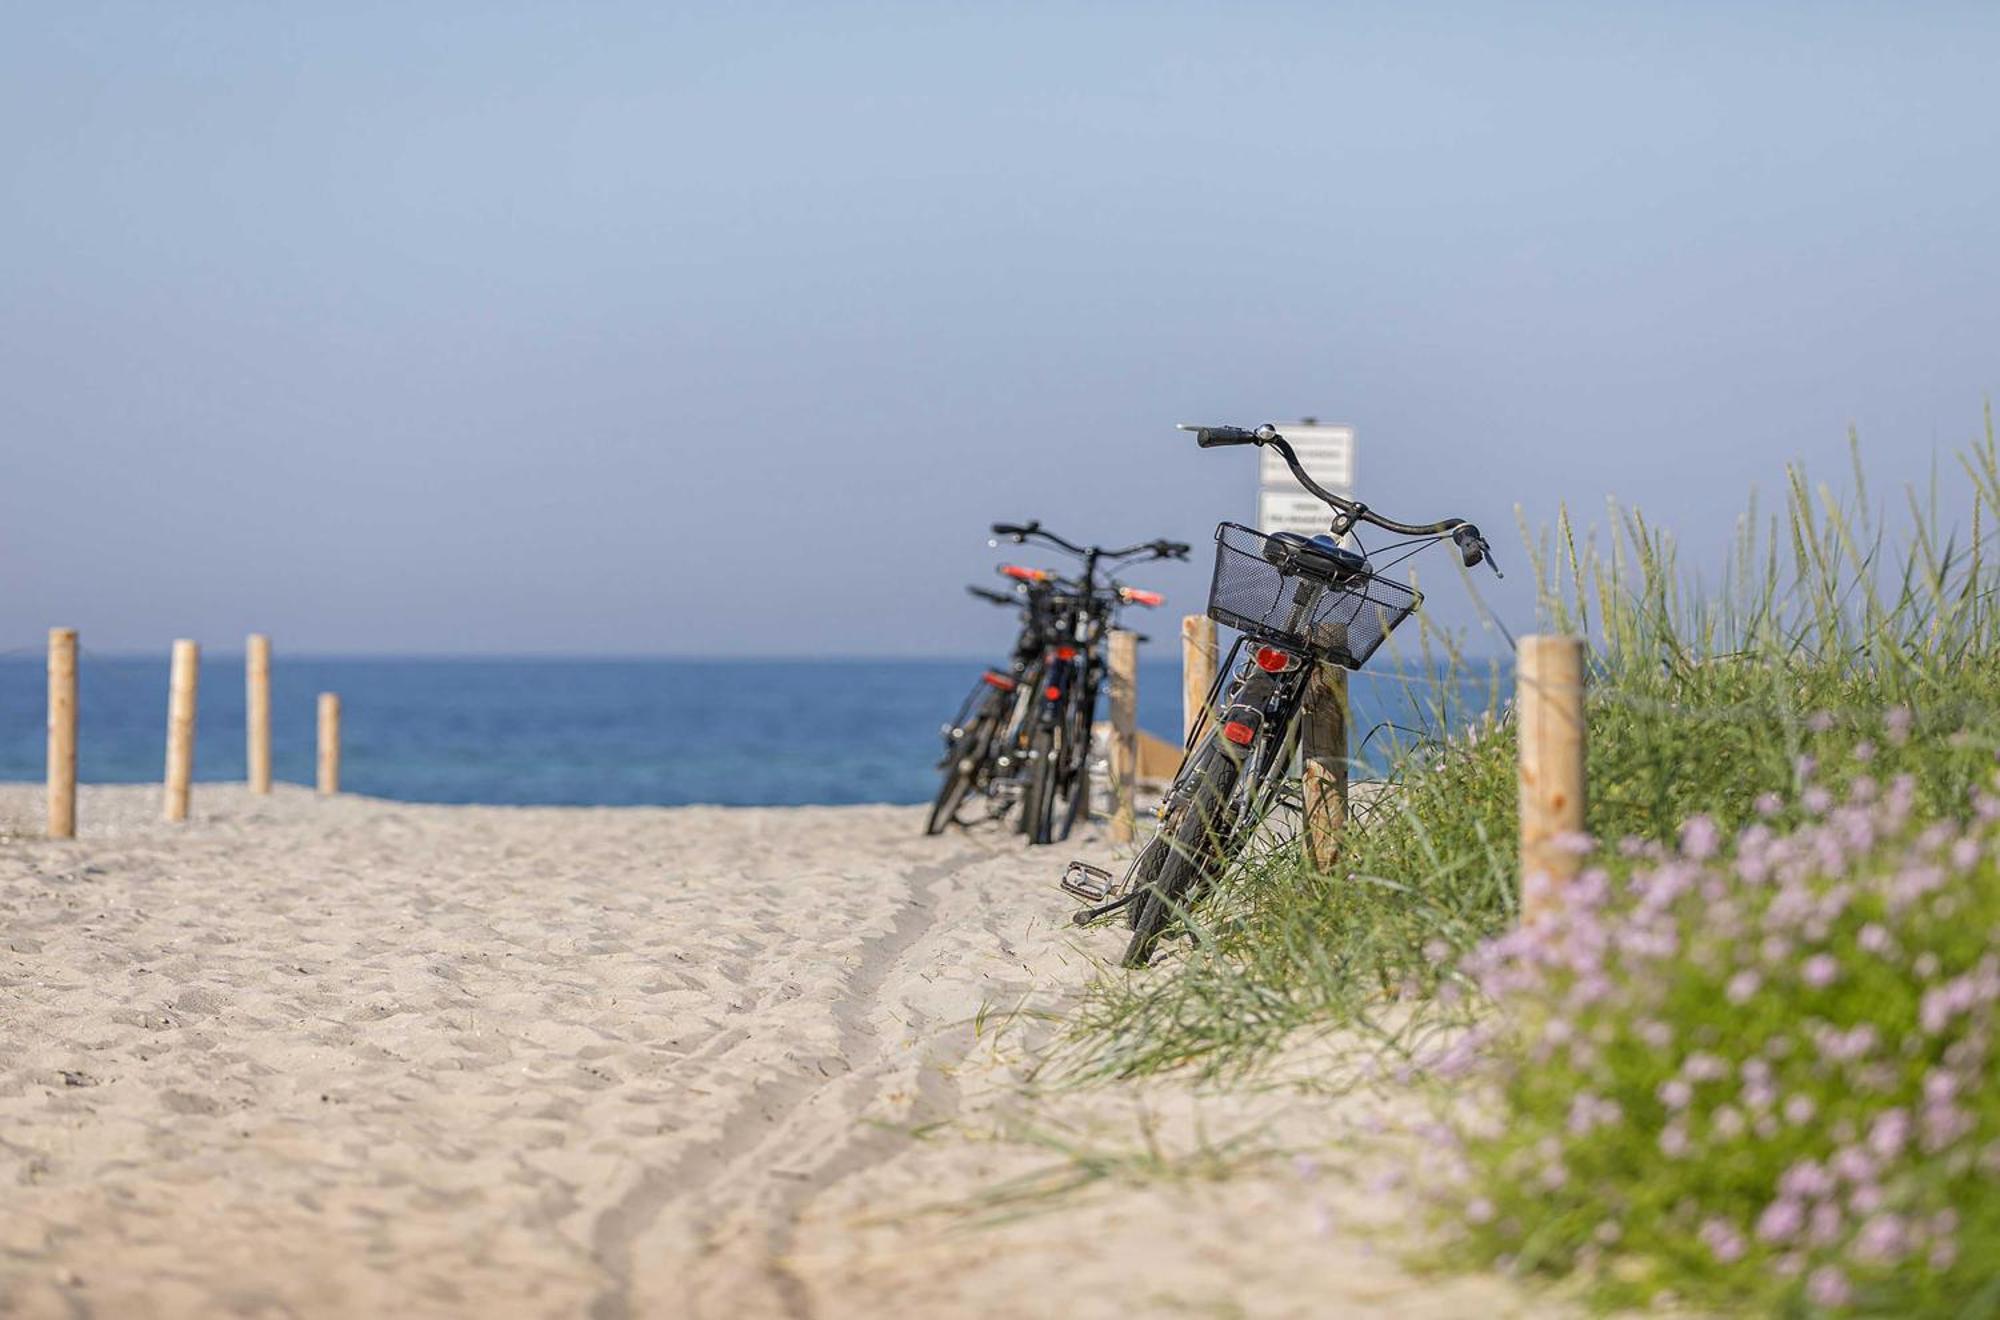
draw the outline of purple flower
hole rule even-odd
[[[1846,1306],[1851,1299],[1851,1289],[1847,1278],[1838,1268],[1831,1266],[1822,1266],[1811,1273],[1808,1278],[1806,1288],[1808,1298],[1816,1305],[1829,1308],[1841,1308]]]
[[[1799,1161],[1786,1170],[1779,1180],[1780,1197],[1795,1199],[1818,1199],[1830,1194],[1834,1188],[1833,1180],[1824,1167],[1816,1161],[1808,1159]]]
[[[1596,1127],[1614,1125],[1622,1119],[1622,1110],[1616,1102],[1584,1092],[1574,1097],[1568,1114],[1567,1127],[1571,1134],[1580,1136],[1586,1135]]]
[[[1732,976],[1726,987],[1726,997],[1731,1004],[1738,1005],[1745,1003],[1754,996],[1761,987],[1761,979],[1755,971],[1745,969]]]
[[[1742,1235],[1733,1227],[1720,1219],[1710,1219],[1704,1223],[1699,1232],[1699,1238],[1708,1248],[1717,1261],[1724,1264],[1729,1264],[1741,1259],[1745,1251],[1745,1244]]]
[[[1796,1201],[1782,1197],[1769,1204],[1758,1218],[1755,1231],[1758,1238],[1766,1242],[1781,1243],[1793,1240],[1804,1226],[1805,1216],[1802,1206]]]
[[[1884,721],[1888,739],[1892,745],[1901,746],[1907,742],[1914,723],[1914,714],[1908,707],[1898,706],[1888,710]]]
[[[1671,1110],[1684,1109],[1691,1101],[1693,1092],[1690,1083],[1682,1078],[1676,1077],[1662,1083],[1658,1089],[1657,1094],[1662,1104]]]
[[[1836,1152],[1829,1161],[1829,1168],[1834,1175],[1852,1185],[1867,1183],[1875,1178],[1879,1169],[1878,1161],[1866,1148],[1858,1146],[1846,1146]]]
[[[1906,1228],[1900,1217],[1892,1214],[1874,1214],[1864,1222],[1855,1239],[1853,1250],[1856,1258],[1873,1263],[1892,1263],[1908,1253],[1908,1236]]]
[[[1783,800],[1777,793],[1765,793],[1755,800],[1754,807],[1759,815],[1767,818],[1775,816],[1782,810]]]
[[[1886,953],[1890,948],[1892,943],[1891,938],[1885,928],[1876,923],[1870,922],[1862,927],[1857,936],[1857,944],[1865,951],[1878,955]]]
[[[1696,861],[1704,861],[1716,855],[1721,841],[1721,831],[1713,819],[1705,815],[1698,815],[1686,821],[1681,830],[1681,849],[1684,855]]]
[[[1658,1139],[1659,1150],[1670,1159],[1679,1159],[1688,1154],[1691,1145],[1685,1125],[1675,1121],[1663,1128]]]
[[[1832,984],[1838,975],[1839,969],[1837,960],[1829,954],[1821,953],[1808,958],[1801,968],[1801,978],[1806,985],[1813,988],[1823,988]]]
[[[1894,1159],[1900,1155],[1907,1144],[1910,1134],[1910,1116],[1904,1109],[1892,1108],[1878,1115],[1872,1124],[1868,1136],[1868,1147],[1883,1159]]]
[[[1706,1082],[1720,1080],[1728,1075],[1729,1070],[1725,1062],[1713,1054],[1698,1051],[1689,1055],[1682,1065],[1682,1073],[1690,1080],[1696,1082]]]
[[[1816,1111],[1816,1104],[1812,1098],[1803,1094],[1795,1094],[1785,1100],[1782,1110],[1786,1121],[1794,1125],[1802,1125],[1810,1121]]]
[[[1492,1221],[1495,1215],[1495,1208],[1492,1202],[1484,1197],[1476,1197],[1466,1204],[1465,1211],[1465,1219],[1475,1225],[1483,1225]]]

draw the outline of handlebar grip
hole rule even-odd
[[[1192,547],[1187,543],[1163,541],[1157,543],[1161,556],[1183,560],[1188,558]]]
[[[968,585],[966,589],[970,596],[998,605],[1011,605],[1016,603],[1014,598],[1004,593],[995,591],[975,585]]]
[[[1468,568],[1475,567],[1490,557],[1490,549],[1478,527],[1466,522],[1453,530],[1452,539],[1460,550],[1463,565]]]
[[[996,522],[991,525],[992,535],[1004,537],[1022,538],[1039,530],[1040,525],[1037,520],[1026,524],[1019,524]]]
[[[1196,427],[1197,445],[1203,448],[1260,443],[1261,438],[1256,431],[1232,426]]]

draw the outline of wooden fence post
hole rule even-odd
[[[174,641],[172,651],[163,816],[169,822],[185,821],[189,810],[196,723],[199,647],[195,641],[182,639]]]
[[[1217,623],[1206,615],[1187,615],[1182,618],[1184,736],[1190,736],[1204,715],[1209,693],[1213,685],[1218,661]]]
[[[341,704],[338,694],[327,692],[318,696],[318,736],[317,791],[322,796],[332,796],[339,792],[341,761],[341,734],[340,730]]]
[[[254,794],[269,794],[271,790],[270,673],[271,648],[268,635],[252,634],[247,638],[245,667],[246,689],[246,762],[248,788]]]
[[[53,839],[70,839],[75,837],[75,806],[77,771],[77,630],[52,627],[48,636],[46,777],[47,783],[47,835]]]
[[[1323,872],[1332,870],[1338,860],[1341,835],[1347,819],[1349,776],[1349,735],[1347,670],[1340,666],[1322,662],[1304,706],[1301,736],[1306,843],[1313,866]]]
[[[1517,717],[1519,740],[1520,867],[1523,921],[1532,922],[1560,907],[1562,886],[1577,876],[1581,860],[1571,841],[1585,831],[1586,765],[1584,690],[1584,642],[1577,637],[1531,636],[1520,639],[1517,654]]]
[[[1113,842],[1131,842],[1136,836],[1136,809],[1135,805],[1138,751],[1136,714],[1137,660],[1138,634],[1124,629],[1114,629],[1109,636],[1109,655],[1113,808],[1110,831]]]

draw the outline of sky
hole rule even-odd
[[[1357,427],[1362,496],[1398,518],[1470,517],[1490,530],[1511,577],[1481,589],[1506,628],[1533,622],[1516,521],[1634,500],[1699,558],[1722,547],[1753,485],[1773,494],[1790,459],[1838,480],[1854,427],[1878,483],[1917,479],[1975,433],[2000,378],[2000,7],[1967,5],[702,4],[0,3],[0,653],[38,649],[47,626],[77,626],[95,651],[154,651],[185,635],[226,652],[258,630],[293,652],[956,655],[1003,649],[1007,621],[960,590],[993,577],[987,523],[1035,518],[1079,541],[1189,540],[1197,562],[1130,575],[1169,594],[1168,615],[1200,609],[1214,524],[1254,516],[1255,454],[1197,450],[1173,423],[1320,419]],[[1497,647],[1441,551],[1423,577],[1437,618]]]

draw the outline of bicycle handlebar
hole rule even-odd
[[[966,589],[969,595],[996,605],[1011,606],[1020,604],[1019,600],[1014,596],[975,585],[968,585]]]
[[[1379,515],[1362,502],[1347,499],[1323,488],[1306,472],[1288,441],[1270,423],[1251,429],[1229,426],[1201,426],[1182,423],[1177,429],[1194,432],[1198,446],[1206,448],[1247,444],[1273,447],[1284,459],[1297,482],[1335,511],[1334,535],[1345,535],[1358,522],[1365,522],[1396,534],[1417,537],[1450,535],[1460,551],[1464,565],[1471,568],[1485,561],[1497,576],[1504,576],[1492,556],[1491,548],[1477,526],[1461,518],[1448,518],[1432,524],[1408,524]]]
[[[1114,561],[1132,558],[1150,551],[1155,558],[1187,559],[1191,551],[1189,544],[1161,539],[1121,548],[1079,545],[1046,530],[1037,520],[1023,524],[996,522],[990,526],[995,538],[1004,538],[1020,544],[1032,539],[1040,540],[1074,555]]]

